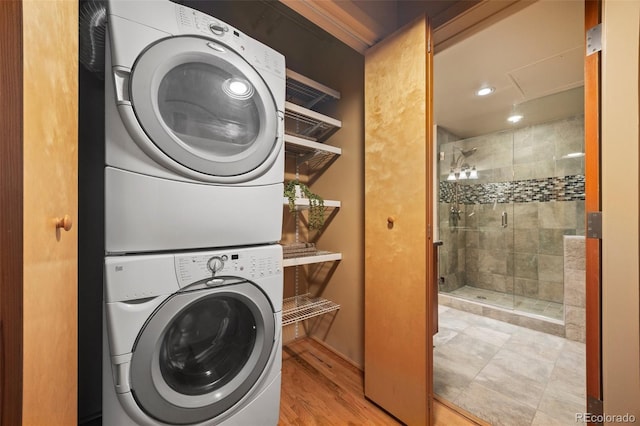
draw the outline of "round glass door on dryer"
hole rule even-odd
[[[283,119],[270,89],[256,69],[230,47],[218,41],[193,35],[186,35],[162,39],[149,46],[138,56],[130,73],[120,74],[125,76],[121,84],[129,86],[115,92],[123,94],[122,99],[117,99],[118,110],[127,131],[142,150],[156,162],[179,175],[209,182],[231,183],[243,181],[265,173],[276,161],[282,149],[282,134]],[[116,70],[116,85],[119,78]]]
[[[266,244],[280,240],[282,223],[282,197],[284,174],[284,147],[285,59],[280,53],[214,18],[170,1],[131,1],[109,0],[108,6],[107,48],[105,52],[105,249],[107,253],[132,253]],[[255,215],[257,205],[261,214]]]

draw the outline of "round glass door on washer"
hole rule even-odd
[[[145,414],[162,422],[172,424],[192,424],[215,418],[224,413],[238,402],[253,386],[262,373],[271,355],[275,332],[275,321],[271,306],[263,293],[253,284],[246,282],[211,290],[189,291],[172,296],[151,316],[138,337],[131,360],[131,393]]]
[[[281,356],[281,296],[270,297],[273,289],[282,289],[282,272],[279,258],[273,257],[281,249],[260,247],[221,254],[123,256],[107,258],[105,263],[107,279],[106,287],[105,322],[106,330],[103,397],[103,425],[146,424],[200,425],[205,424],[262,424],[265,418],[277,423],[279,407]],[[241,271],[261,277],[252,281],[240,276],[225,275],[231,271]],[[154,280],[139,280],[141,268]],[[162,271],[162,278],[155,271]]]

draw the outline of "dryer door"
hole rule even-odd
[[[282,142],[278,136],[279,117],[274,99],[268,87],[258,72],[238,54],[227,46],[211,40],[194,36],[180,36],[161,40],[147,48],[137,59],[130,76],[130,99],[137,120],[147,137],[137,138],[138,143],[155,145],[161,152],[143,148],[147,153],[167,158],[155,158],[163,164],[175,165],[175,171],[180,172],[183,167],[207,175],[224,177],[241,175],[269,167],[275,160]],[[141,129],[128,129],[135,134]]]
[[[135,345],[131,362],[130,381],[132,394],[144,412],[160,422],[172,424],[188,424],[197,423],[214,418],[231,408],[249,392],[265,370],[273,349],[276,324],[272,306],[263,292],[251,282],[244,281],[240,283],[216,288],[178,293],[167,300],[150,318],[141,332]]]

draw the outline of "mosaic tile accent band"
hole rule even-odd
[[[532,179],[507,182],[476,184],[459,184],[449,181],[443,181],[439,182],[440,196],[440,202],[449,203],[455,202],[456,186],[458,191],[458,203],[468,205],[478,204],[507,203],[513,202],[518,203],[585,200],[585,175],[572,175],[561,177],[551,177],[539,179]]]

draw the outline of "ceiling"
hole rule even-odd
[[[584,34],[584,5],[582,1],[564,1],[542,0],[533,3],[510,15],[441,50],[436,49],[434,59],[434,121],[457,136],[466,138],[506,129],[512,126],[505,120],[514,110],[525,117],[517,126],[522,126],[574,116],[582,113],[584,102],[583,88]],[[477,97],[474,92],[484,86],[495,87],[494,93],[485,97]]]
[[[515,109],[525,117],[515,126],[522,126],[564,118],[583,113],[584,0],[440,0],[436,1],[394,0],[279,0],[284,4],[359,52],[363,53],[399,27],[425,12],[432,18],[434,46],[434,121],[454,134],[463,138],[485,134],[510,128],[506,118]],[[485,85],[496,88],[492,95],[482,98],[475,96],[475,91]]]

